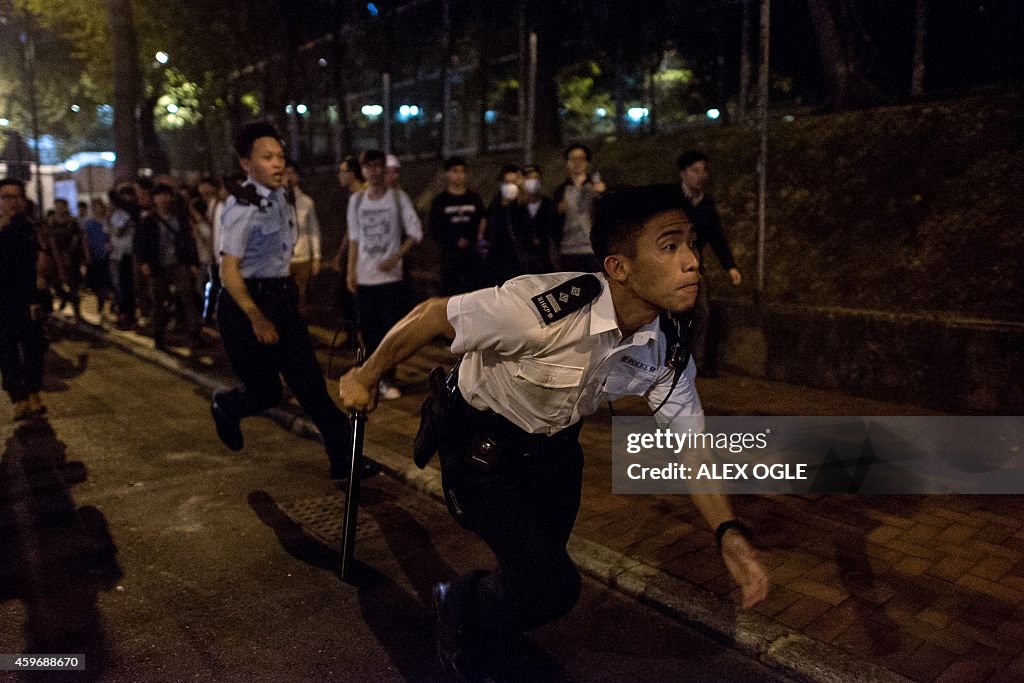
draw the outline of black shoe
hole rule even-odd
[[[240,421],[232,418],[225,413],[218,404],[215,395],[210,405],[211,414],[214,420],[218,436],[225,446],[234,451],[240,451],[243,447],[243,436],[240,427]]]
[[[450,583],[438,583],[433,587],[432,592],[433,603],[437,618],[437,650],[441,665],[446,674],[456,681],[471,681],[472,674],[468,671],[466,666],[463,637],[450,592],[452,587]]]

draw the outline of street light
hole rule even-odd
[[[9,119],[5,118],[0,118],[0,127],[7,127],[11,124],[10,123]]]
[[[163,51],[158,51],[155,55],[155,60],[159,63],[164,65],[168,63],[169,59],[169,55]]]

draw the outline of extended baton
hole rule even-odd
[[[352,443],[350,468],[343,525],[343,543],[341,561],[341,579],[351,584],[354,559],[354,551],[357,522],[360,479],[363,463],[363,443],[366,420],[366,411],[353,411],[351,415],[352,427]],[[360,366],[365,360],[365,349],[361,344],[356,353],[356,365]]]

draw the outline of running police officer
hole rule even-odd
[[[662,424],[701,418],[703,412],[694,385],[695,369],[687,354],[674,353],[660,314],[686,312],[694,306],[699,280],[693,229],[677,187],[657,186],[620,189],[597,200],[590,240],[604,270],[596,274],[562,273],[521,276],[499,287],[423,302],[397,324],[366,363],[343,376],[340,387],[345,408],[371,409],[376,405],[378,382],[385,372],[440,334],[453,339],[452,352],[463,355],[449,412],[455,426],[440,444],[443,485],[448,508],[461,525],[482,537],[496,554],[498,570],[473,572],[433,589],[438,618],[438,650],[447,672],[459,678],[477,674],[474,653],[501,634],[520,632],[554,620],[570,611],[578,597],[581,580],[565,548],[580,504],[583,457],[577,438],[582,418],[596,411],[602,400],[633,394],[645,396]],[[748,608],[766,597],[769,580],[723,494],[694,496],[694,502],[716,536],[726,567],[742,589],[742,605]]]
[[[248,175],[247,182],[228,198],[223,212],[219,251],[222,257],[220,272],[223,288],[218,299],[218,323],[222,340],[233,370],[242,384],[230,390],[215,392],[211,408],[218,435],[228,448],[239,451],[244,445],[239,420],[276,405],[282,397],[279,373],[322,434],[331,465],[330,474],[335,480],[348,476],[345,455],[350,438],[350,424],[328,395],[306,326],[297,308],[297,288],[289,273],[289,263],[297,237],[295,211],[282,186],[285,166],[284,149],[277,130],[270,123],[250,123],[242,128],[235,143],[241,167]]]

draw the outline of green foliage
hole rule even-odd
[[[610,92],[597,86],[603,72],[595,61],[584,61],[570,66],[560,71],[557,78],[559,97],[562,108],[562,123],[566,137],[577,137],[594,132],[603,134],[610,133],[614,128],[612,116],[614,106]],[[606,114],[603,118],[597,112],[602,108]]]

